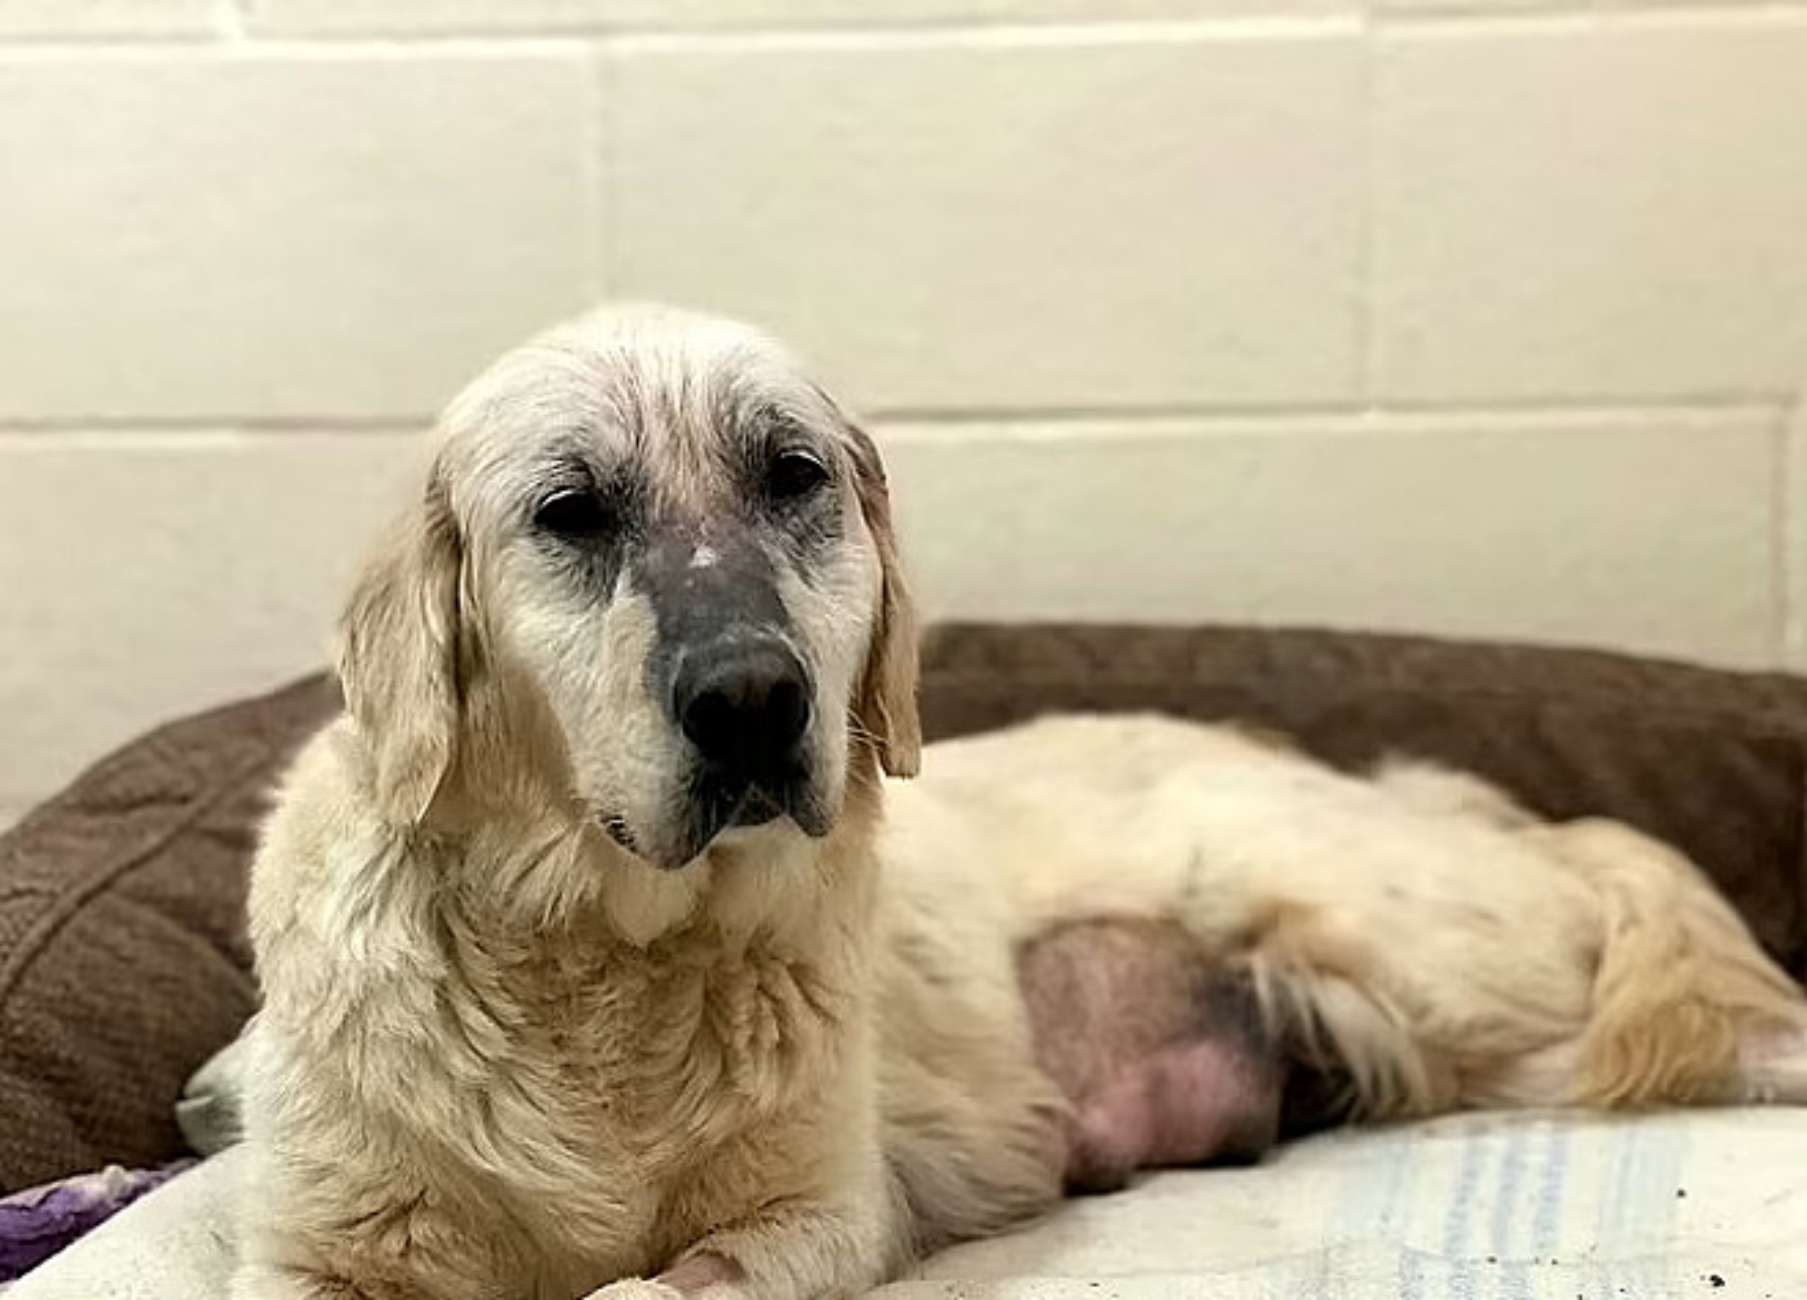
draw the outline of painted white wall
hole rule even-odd
[[[607,294],[668,298],[745,314],[787,335],[874,424],[891,450],[909,548],[933,613],[1321,623],[1615,646],[1745,666],[1807,663],[1796,400],[1807,365],[1807,7],[1710,1],[1685,10],[1580,0],[1227,0],[7,0],[0,16],[0,821],[145,725],[315,667],[353,558],[405,489],[431,412],[488,357],[531,330]]]

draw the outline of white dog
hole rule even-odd
[[[507,356],[451,406],[419,501],[358,582],[344,619],[341,671],[349,708],[295,763],[255,865],[250,916],[266,1003],[249,1037],[248,1124],[256,1165],[236,1300],[565,1300],[580,1296],[802,1300],[859,1293],[936,1244],[993,1231],[1050,1205],[1066,1185],[1113,1185],[1138,1166],[1252,1154],[1275,1138],[1282,1094],[1303,1074],[1328,1086],[1332,1115],[1402,1116],[1493,1104],[1619,1105],[1807,1098],[1807,1006],[1688,862],[1622,826],[1541,824],[1477,781],[1416,767],[1355,780],[1244,733],[1152,719],[1065,719],[933,749],[921,782],[885,784],[918,768],[914,630],[874,446],[780,349],[745,327],[641,310],[587,317]]]

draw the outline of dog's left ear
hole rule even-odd
[[[855,702],[855,712],[861,726],[876,740],[881,764],[887,774],[898,777],[914,776],[920,768],[921,729],[917,698],[919,666],[917,617],[900,560],[883,461],[870,437],[844,416],[855,474],[855,490],[867,528],[874,540],[881,563],[881,592],[878,614]]]

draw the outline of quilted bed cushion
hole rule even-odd
[[[926,648],[923,702],[930,737],[969,733],[1054,709],[1156,709],[1198,717],[1243,719],[1289,732],[1327,760],[1356,765],[1393,750],[1440,758],[1495,778],[1548,816],[1603,814],[1624,818],[1683,847],[1714,875],[1770,948],[1799,975],[1807,965],[1802,889],[1803,772],[1807,769],[1807,684],[1785,677],[1724,673],[1595,653],[1453,644],[1416,639],[1272,630],[952,626],[936,629]],[[241,917],[246,866],[273,781],[290,755],[338,707],[333,685],[319,677],[162,728],[107,758],[0,839],[0,1190],[12,1190],[114,1162],[155,1166],[183,1151],[172,1108],[188,1075],[234,1035],[255,1002]]]
[[[1807,1294],[1807,1117],[1801,1110],[1738,1108],[1660,1113],[1631,1121],[1595,1114],[1469,1114],[1419,1124],[1335,1131],[1286,1146],[1256,1166],[1153,1174],[1123,1193],[1068,1201],[1044,1218],[1001,1237],[958,1246],[923,1263],[913,1276],[871,1293],[871,1300],[1723,1300],[1798,1300]],[[33,1272],[6,1293],[7,1300],[226,1300],[236,1249],[234,1206],[244,1199],[245,1149],[237,1147],[172,1180]]]

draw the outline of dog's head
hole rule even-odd
[[[399,536],[366,568],[344,617],[340,670],[350,713],[369,746],[373,785],[390,820],[418,824],[453,795],[463,805],[552,797],[655,866],[681,867],[731,829],[766,824],[821,837],[837,822],[850,781],[914,771],[920,743],[915,705],[915,627],[897,559],[883,469],[871,440],[769,339],[729,322],[651,309],[593,314],[505,356],[448,408],[427,488]]]

